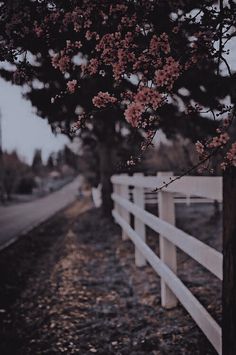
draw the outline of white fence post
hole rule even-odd
[[[145,209],[145,201],[144,188],[140,187],[134,187],[133,194],[133,199],[135,204],[143,209]],[[145,225],[141,220],[136,217],[134,219],[134,227],[135,231],[144,242],[146,242],[146,232]],[[144,257],[140,251],[138,250],[136,246],[135,247],[135,264],[137,267],[141,267],[145,265],[146,265],[146,261]],[[143,175],[142,173],[135,173],[134,177],[144,176]]]
[[[121,197],[129,201],[130,200],[129,195],[129,189],[128,185],[121,185],[120,188],[120,193]],[[122,216],[125,221],[129,224],[130,224],[130,213],[125,209],[123,209],[122,212]],[[127,234],[123,229],[122,232],[122,240],[126,240],[129,239],[128,235]],[[128,174],[123,174],[120,176],[128,176]]]
[[[173,225],[175,224],[175,212],[174,197],[172,193],[163,191],[159,191],[158,194],[158,204],[159,218]],[[175,273],[177,273],[177,265],[176,248],[174,244],[173,244],[165,238],[160,235],[160,257],[163,262]],[[176,306],[178,301],[176,297],[166,284],[162,278],[161,281],[161,303],[164,308],[172,308]],[[158,177],[163,177],[163,181],[167,182],[174,173],[168,172],[161,172],[157,173]]]

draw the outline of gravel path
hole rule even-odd
[[[99,210],[94,209],[86,211],[90,206],[89,200],[82,202],[78,202],[43,225],[8,249],[1,252],[0,259],[0,341],[0,355],[11,355],[76,354],[83,355],[95,353],[101,355],[137,355],[146,354],[154,355],[215,354],[214,350],[183,308],[179,306],[173,310],[163,310],[160,305],[160,280],[148,265],[141,269],[134,268],[133,247],[130,241],[122,242],[120,236],[120,229],[112,223],[102,217]],[[208,278],[201,270],[195,269],[195,282],[190,279],[194,270],[189,271],[189,260],[183,255],[179,253],[179,264],[181,276],[214,314],[216,318],[220,318],[219,287],[213,279],[211,288]],[[203,223],[209,226],[211,212],[202,211]],[[149,234],[149,243],[155,247],[157,237]],[[178,211],[178,223],[182,224],[181,215]],[[216,221],[212,225],[219,231]],[[205,238],[203,233],[200,237]]]

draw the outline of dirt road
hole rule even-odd
[[[20,235],[27,232],[31,229],[49,218],[58,211],[64,208],[75,200],[78,189],[82,179],[78,176],[74,181],[63,187],[62,189],[47,196],[31,202],[18,204],[14,206],[0,207],[0,250],[13,242]]]

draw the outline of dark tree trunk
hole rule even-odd
[[[112,189],[112,185],[110,180],[112,175],[114,171],[113,154],[116,145],[115,118],[113,110],[107,110],[97,114],[96,117],[94,129],[98,142],[99,165],[100,179],[101,184],[102,188],[102,208],[103,214],[107,217],[112,218],[112,209],[113,203],[111,197]]]
[[[110,218],[113,204],[111,197],[112,191],[111,177],[112,175],[112,159],[111,154],[112,148],[106,140],[103,140],[105,141],[99,143],[99,147],[100,175],[100,180],[102,188],[101,190],[102,198],[102,210],[104,215]]]
[[[223,179],[223,260],[223,292],[222,296],[223,310],[222,328],[223,332],[223,355],[236,355],[236,167],[231,167],[226,170]]]

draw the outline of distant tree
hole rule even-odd
[[[32,162],[32,169],[33,173],[37,175],[41,175],[43,170],[42,154],[40,149],[36,149],[34,153],[33,159]]]
[[[67,145],[65,145],[63,151],[64,156],[64,160],[65,164],[66,164],[70,167],[76,171],[78,170],[78,155],[73,152]]]
[[[18,180],[18,182],[16,188],[16,193],[21,194],[32,194],[33,190],[36,186],[36,181],[35,183],[34,176],[29,172],[25,174],[20,176]]]
[[[24,174],[27,169],[27,165],[20,160],[16,152],[15,151],[11,153],[8,153],[4,152],[3,155],[3,162],[4,166],[3,177],[3,186],[8,200],[10,200],[13,192],[15,191],[16,187],[21,175]]]
[[[53,154],[50,154],[47,161],[47,165],[46,163],[48,169],[51,170],[54,168],[54,163],[55,165],[54,160]]]

